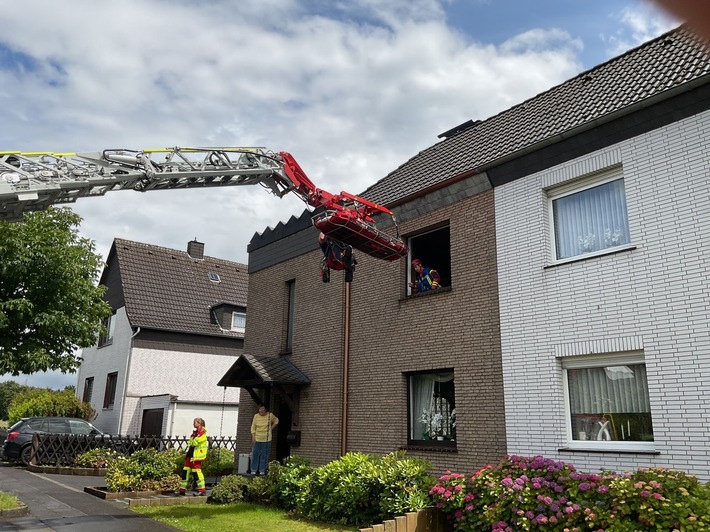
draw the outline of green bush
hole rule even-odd
[[[573,465],[540,457],[512,457],[507,457],[497,466],[487,466],[470,476],[447,472],[430,491],[434,503],[445,512],[456,530],[506,532],[518,530],[564,531],[569,530],[605,530],[609,532],[634,532],[640,530],[670,530],[697,531],[710,530],[710,490],[698,482],[696,478],[680,472],[660,469],[650,469],[622,475],[609,472],[594,474],[577,472]]]
[[[234,469],[234,452],[223,448],[213,448],[208,450],[207,456],[203,464],[202,469],[205,476],[217,476],[226,471],[232,472]]]
[[[263,502],[267,499],[270,499],[272,491],[271,486],[266,476],[255,476],[250,479],[246,487],[246,499],[250,502]]]
[[[213,488],[209,500],[211,502],[222,504],[232,503],[242,501],[249,482],[246,478],[236,475],[225,475]]]
[[[288,511],[296,511],[305,504],[307,498],[308,490],[312,468],[308,460],[295,456],[291,456],[286,461],[284,465],[279,472],[279,476],[276,481],[275,486],[275,498],[278,505]],[[272,473],[272,467],[270,466],[267,476]]]
[[[96,417],[96,413],[89,403],[83,403],[75,396],[73,390],[69,389],[58,391],[47,389],[29,388],[14,397],[8,408],[8,421],[12,424],[21,419],[27,417],[56,416],[76,417],[91,421]]]
[[[154,482],[161,482],[175,472],[174,453],[165,452],[161,453],[151,447],[135,452],[129,457],[121,456],[113,460],[108,464],[105,478],[108,491],[137,491],[143,489],[148,485],[155,485]]]
[[[167,462],[168,461],[172,464],[173,470],[176,474],[181,474],[184,467],[185,457],[185,453],[179,449],[167,449],[162,452]]]
[[[110,462],[120,456],[125,456],[118,452],[117,451],[105,448],[97,448],[81,454],[76,457],[74,464],[76,467],[93,468],[106,468]]]
[[[171,474],[159,480],[142,480],[140,486],[140,491],[151,491],[174,492],[180,488],[181,478],[178,474]]]
[[[416,459],[406,458],[403,451],[382,457],[360,453],[349,453],[337,460],[315,469],[304,477],[293,476],[291,483],[292,488],[298,489],[296,496],[296,511],[305,515],[310,519],[358,526],[378,523],[403,513],[425,507],[429,501],[426,494],[435,481],[427,474],[428,462]]]

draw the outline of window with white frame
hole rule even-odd
[[[630,240],[624,182],[621,167],[600,175],[551,190],[548,194],[552,219],[555,259],[560,260],[597,252],[629,244]]]
[[[409,250],[409,261],[410,267],[407,280],[408,285],[407,294],[436,292],[437,288],[452,287],[450,244],[450,229],[448,225],[434,229],[409,237],[407,243]],[[413,268],[412,263],[415,259],[419,260],[423,268],[421,275]],[[420,284],[421,278],[427,278],[424,284]],[[430,288],[436,282],[434,291]]]
[[[244,333],[245,331],[246,313],[242,312],[232,312],[232,317],[231,330],[234,331]]]
[[[568,418],[568,443],[573,446],[649,448],[653,449],[654,438],[646,368],[642,352],[622,355],[613,355],[575,358],[563,361],[564,377]]]
[[[451,445],[456,440],[456,413],[454,379],[454,373],[452,369],[413,373],[408,375],[409,417],[409,442],[425,442],[433,444],[446,444]]]

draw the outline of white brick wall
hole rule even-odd
[[[710,399],[710,302],[708,285],[710,218],[709,158],[710,112],[706,112],[568,163],[513,182],[495,189],[499,286],[508,451],[515,454],[539,454],[571,462],[583,470],[612,469],[622,470],[645,466],[664,466],[686,470],[706,480],[710,478],[710,421],[707,410]],[[560,357],[642,349],[646,359],[657,455],[560,451],[566,442],[564,404]],[[631,239],[636,249],[547,268],[551,261],[550,228],[544,189],[619,164],[623,167]]]

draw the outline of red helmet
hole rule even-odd
[[[415,265],[420,265],[421,267],[422,263],[421,260],[417,258],[416,258],[412,260],[412,267],[417,266]]]

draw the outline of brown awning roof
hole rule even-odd
[[[253,388],[267,387],[272,384],[287,385],[306,385],[311,383],[310,379],[293,364],[287,356],[263,356],[242,354],[217,384],[219,386]]]

